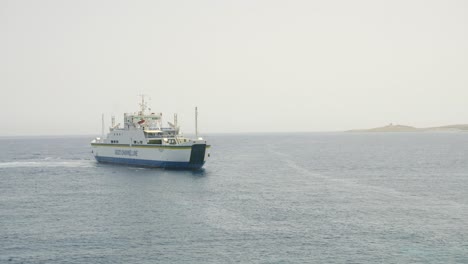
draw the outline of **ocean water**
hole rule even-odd
[[[88,137],[45,138],[0,138],[0,263],[468,263],[468,133],[383,133],[379,134],[317,133],[294,133],[290,134],[238,134],[205,136],[212,143],[211,158],[202,171],[173,171],[101,164],[96,163],[91,156]]]

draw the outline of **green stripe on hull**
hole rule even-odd
[[[111,144],[95,143],[91,143],[92,146],[112,147],[129,148],[153,148],[174,149],[178,149],[176,150],[183,149],[190,149],[193,147],[191,146],[170,146],[166,145],[162,146],[154,145],[131,145],[131,146],[128,144]],[[206,148],[210,148],[210,145],[207,145]]]

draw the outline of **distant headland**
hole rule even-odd
[[[468,124],[461,124],[442,126],[438,127],[418,128],[410,126],[404,125],[393,124],[389,124],[389,125],[381,127],[366,129],[358,129],[346,131],[347,132],[460,132],[465,131],[463,132],[468,132]]]

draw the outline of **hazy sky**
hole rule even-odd
[[[138,94],[150,94],[152,109],[170,118],[177,111],[183,132],[193,132],[193,107],[199,106],[199,126],[201,132],[331,131],[380,126],[390,122],[418,126],[432,126],[456,123],[468,123],[468,1],[414,1],[410,0],[328,1],[215,1],[67,1],[63,0],[45,1],[0,0],[0,103],[1,135],[101,134],[101,113],[106,113],[108,125],[112,113],[121,123],[123,113],[138,110]]]

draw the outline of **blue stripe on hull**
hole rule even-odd
[[[158,168],[173,169],[191,169],[193,170],[202,168],[205,163],[176,162],[167,161],[147,160],[136,159],[120,158],[109,157],[95,156],[96,160],[103,163],[111,163],[127,165],[135,166],[150,167]]]

